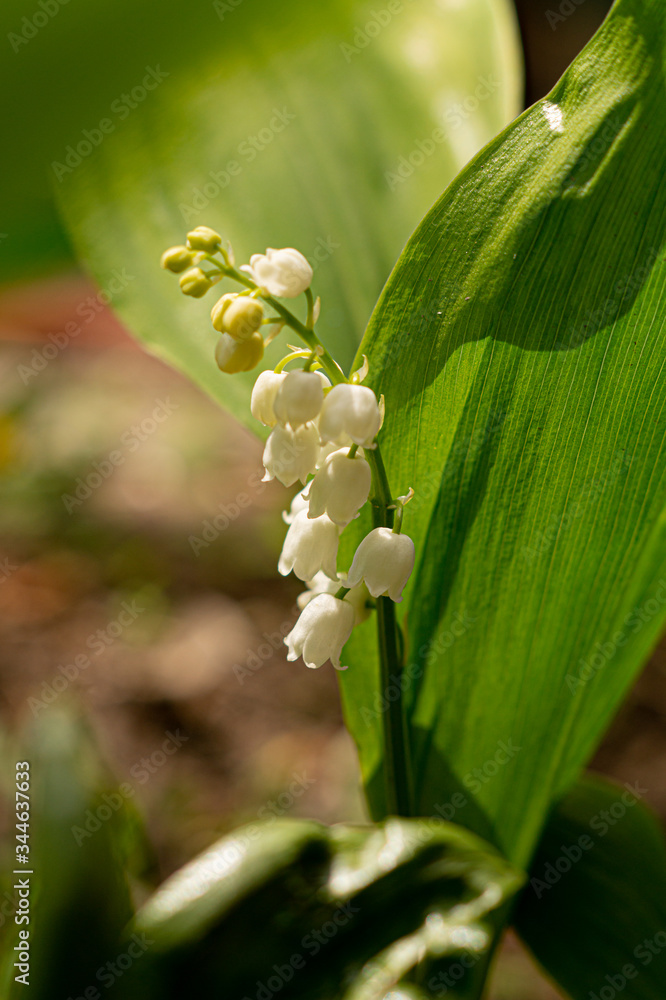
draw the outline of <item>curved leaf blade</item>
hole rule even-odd
[[[666,271],[663,249],[666,218],[663,67],[666,29],[661,5],[651,0],[619,0],[605,24],[547,98],[526,112],[462,172],[412,237],[384,291],[361,349],[369,356],[375,387],[386,395],[387,419],[381,442],[396,493],[413,486],[418,498],[406,509],[405,526],[421,555],[407,600],[407,702],[413,739],[417,810],[423,816],[461,796],[454,818],[490,840],[521,865],[529,858],[550,803],[570,786],[660,632],[666,604],[664,345]],[[366,626],[351,639],[351,668],[342,679],[348,721],[359,741],[365,776],[378,814],[383,807],[376,779],[381,760],[379,729],[383,711],[374,676],[363,666],[372,655],[372,631]]]
[[[584,1000],[626,990],[631,1000],[659,1000],[663,995],[666,972],[666,842],[656,817],[640,801],[646,791],[637,784],[621,787],[590,775],[579,782],[554,811],[542,836],[530,872],[530,880],[521,897],[515,918],[516,928],[542,965],[574,1000]]]
[[[170,878],[140,911],[132,929],[152,942],[150,951],[124,987],[123,997],[158,995],[163,1000],[182,995],[184,988],[207,995],[254,995],[273,991],[273,982],[289,983],[289,997],[316,1000],[381,1000],[424,956],[437,955],[440,961],[462,947],[482,955],[491,939],[483,921],[516,891],[523,877],[478,838],[448,824],[391,820],[377,827],[324,827],[314,822],[282,819],[238,829]]]

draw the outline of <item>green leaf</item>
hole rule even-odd
[[[530,882],[522,894],[515,918],[516,928],[542,965],[574,1000],[594,1000],[623,992],[631,1000],[662,1000],[666,978],[666,842],[656,817],[639,801],[646,792],[638,783],[622,787],[589,776],[578,783],[553,812],[538,847],[530,872]]]
[[[407,636],[405,694],[413,744],[416,815],[431,815],[435,806],[495,844],[519,865],[527,864],[550,804],[573,783],[661,631],[666,607],[666,399],[664,326],[666,322],[666,186],[664,65],[666,21],[658,0],[619,0],[604,25],[549,95],[518,119],[461,173],[411,238],[383,293],[361,348],[370,358],[371,384],[386,396],[386,421],[380,439],[394,493],[417,492],[405,515],[404,530],[416,541],[417,566],[402,608]],[[390,692],[377,692],[373,628],[367,624],[353,636],[342,681],[348,722],[356,736],[375,814],[382,813],[380,725]],[[349,530],[348,553],[365,526],[357,521]]]
[[[29,995],[32,1000],[50,1000],[54,997],[77,997],[97,982],[97,971],[122,952],[119,945],[123,929],[133,914],[125,870],[126,855],[131,835],[125,800],[102,771],[88,733],[75,716],[59,707],[42,705],[42,712],[26,737],[19,759],[29,762],[30,794],[29,865],[29,923],[10,925],[14,933],[5,936],[2,973],[7,990],[2,994],[15,999],[26,995],[25,984],[16,980],[14,945],[18,944],[17,931],[29,931]]]
[[[358,0],[335,0],[323,7],[301,0],[276,5],[268,0],[255,0],[231,10],[220,24],[210,4],[210,31],[217,39],[215,47],[168,77],[74,170],[56,185],[62,208],[81,258],[105,290],[124,267],[131,280],[117,281],[112,304],[132,332],[161,357],[182,370],[242,420],[249,423],[249,388],[257,372],[231,378],[220,374],[212,358],[216,338],[208,314],[217,294],[196,303],[182,296],[175,277],[158,269],[159,254],[197,224],[210,224],[232,241],[240,263],[267,246],[297,246],[316,266],[315,286],[325,303],[321,328],[341,364],[349,364],[388,272],[416,222],[463,163],[517,111],[519,78],[514,23],[507,0],[476,0],[449,6],[426,0],[401,3],[396,13],[374,13]],[[272,364],[284,347],[283,337],[266,355]],[[404,156],[404,179],[396,174]],[[387,22],[378,32],[376,15]]]
[[[484,918],[514,894],[523,877],[475,836],[447,824],[391,820],[378,827],[324,827],[314,822],[282,819],[244,827],[216,844],[165,882],[139,913],[132,929],[151,946],[123,985],[123,998],[202,996],[265,996],[288,984],[288,995],[295,1000],[381,1000],[422,957],[450,955],[464,947],[473,954],[482,955],[489,941]]]

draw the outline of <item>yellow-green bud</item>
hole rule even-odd
[[[174,246],[165,251],[162,255],[160,261],[162,268],[167,269],[175,273],[180,273],[192,265],[194,261],[194,254],[185,246]]]
[[[203,251],[209,253],[214,253],[221,247],[222,238],[219,234],[210,228],[205,226],[199,226],[187,234],[187,244],[191,249]]]
[[[224,372],[231,374],[252,370],[261,360],[264,352],[263,339],[259,333],[253,333],[247,340],[237,341],[224,332],[218,342],[215,353],[215,357],[218,367]]]
[[[238,293],[226,293],[216,302],[211,311],[211,319],[213,327],[216,331],[221,333],[228,332],[224,324],[224,314],[233,301],[238,298]]]
[[[195,267],[188,270],[182,274],[179,280],[180,288],[184,294],[197,298],[201,297],[212,287],[212,283],[203,271],[199,267]]]
[[[224,331],[238,341],[244,341],[248,339],[260,329],[264,315],[262,304],[255,299],[244,296],[239,296],[227,306],[223,313],[222,322]]]

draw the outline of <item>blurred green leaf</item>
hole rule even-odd
[[[623,787],[589,776],[578,783],[553,812],[542,837],[530,870],[530,881],[522,894],[515,919],[516,928],[542,965],[574,1000],[623,993],[630,1000],[662,1000],[666,981],[666,842],[656,817],[639,801],[647,790],[634,783]]]
[[[30,846],[30,923],[12,927],[13,931],[3,942],[3,971],[10,998],[29,995],[32,1000],[51,1000],[55,997],[80,996],[87,987],[99,986],[98,971],[118,955],[122,932],[133,913],[125,871],[127,859],[135,849],[138,840],[133,817],[127,813],[126,801],[104,774],[90,738],[73,713],[51,705],[40,714],[24,744],[22,755],[30,764],[31,797]],[[18,973],[10,968],[17,956],[12,953],[18,929],[29,929],[30,972],[29,990],[14,978]]]
[[[233,243],[239,263],[268,246],[297,246],[316,267],[315,287],[325,303],[320,328],[342,364],[350,363],[385,278],[414,225],[464,162],[517,112],[519,76],[514,23],[507,0],[467,0],[465,4],[443,5],[433,0],[400,1],[395,13],[375,11],[357,0],[336,0],[322,8],[302,0],[279,4],[255,0],[237,5],[220,21],[211,5],[209,34],[216,41],[180,70],[163,63],[169,75],[102,143],[55,185],[80,256],[103,289],[112,287],[114,272],[122,273],[111,302],[131,331],[153,351],[184,372],[242,420],[249,423],[249,388],[257,372],[231,377],[221,375],[212,359],[216,338],[208,315],[216,293],[197,303],[181,295],[175,277],[158,269],[159,254],[197,224],[211,224]],[[283,337],[266,355],[274,360],[284,348]],[[180,5],[176,30],[182,31]]]
[[[6,135],[11,136],[12,156],[5,158],[3,191],[0,195],[0,255],[3,281],[21,277],[31,279],[43,269],[73,262],[73,255],[66,232],[57,213],[53,195],[53,161],[62,161],[68,146],[87,141],[84,131],[92,132],[102,118],[108,115],[112,104],[141,83],[148,65],[179,73],[219,48],[223,30],[211,0],[191,0],[186,11],[174,0],[90,0],[82,5],[61,0],[43,0],[30,5],[25,0],[6,0],[0,7],[0,33],[6,41],[5,57],[0,63],[0,88],[5,98],[3,119]],[[113,115],[120,128],[121,118]]]
[[[527,864],[550,804],[572,784],[662,630],[666,605],[666,470],[665,295],[666,171],[664,64],[666,27],[663,5],[655,0],[619,0],[604,25],[549,95],[518,119],[458,177],[412,237],[384,291],[361,349],[370,357],[371,383],[386,396],[386,422],[380,440],[395,494],[417,491],[405,514],[405,531],[414,538],[419,560],[402,608],[407,637],[405,696],[413,740],[416,815],[431,815],[436,806],[499,847],[518,864]],[[356,630],[346,655],[351,667],[342,677],[348,723],[355,734],[376,815],[382,814],[380,726],[392,691],[378,691],[373,627]],[[347,529],[347,554],[357,544],[365,525],[361,519]]]
[[[132,930],[151,942],[144,959],[136,963],[118,995],[127,998],[201,996],[264,996],[286,986],[289,997],[301,1000],[379,1000],[426,955],[444,956],[464,949],[481,954],[489,942],[483,919],[515,893],[523,878],[475,836],[444,823],[390,820],[378,827],[325,827],[313,822],[282,819],[241,828],[167,880],[138,914]]]

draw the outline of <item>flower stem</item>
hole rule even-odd
[[[411,760],[408,730],[403,706],[402,685],[403,660],[394,603],[389,597],[380,597],[377,601],[377,629],[380,664],[380,678],[382,699],[388,706],[384,714],[383,729],[383,749],[385,784],[385,805],[387,815],[414,816],[411,788]],[[394,514],[390,488],[380,449],[366,450],[366,457],[372,468],[375,490],[372,500],[375,527],[392,527]]]
[[[383,745],[385,788],[385,807],[387,815],[414,816],[411,792],[409,743],[402,699],[402,658],[399,651],[398,628],[395,616],[395,605],[389,597],[380,597],[377,601],[377,627],[380,658],[380,676],[383,697],[388,704],[383,723]],[[391,697],[396,690],[397,696]]]

